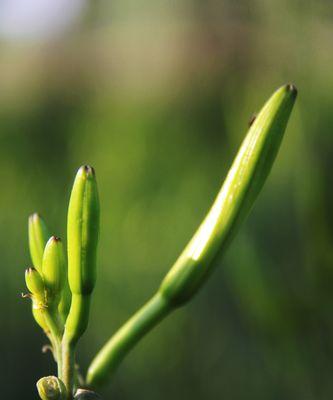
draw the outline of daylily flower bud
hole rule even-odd
[[[289,116],[295,102],[297,91],[293,85],[286,85],[277,90],[266,103],[252,124],[243,142],[219,193],[212,207],[196,233],[162,283],[160,291],[174,306],[180,305],[190,299],[195,292],[200,288],[212,269],[214,256],[224,250],[249,212],[269,173],[279,148]]]
[[[43,258],[42,267],[42,271],[46,289],[47,293],[47,300],[49,304],[56,305],[59,303],[62,290],[63,289],[66,277],[66,271],[64,255],[63,251],[63,247],[61,241],[58,237],[52,236],[48,241],[45,247]]]
[[[276,91],[264,106],[252,124],[243,142],[221,189],[209,212],[192,239],[162,282],[158,292],[119,329],[109,340],[95,357],[89,367],[86,380],[90,387],[97,387],[103,384],[127,354],[139,340],[174,309],[188,301],[203,284],[214,266],[213,261],[217,254],[223,252],[250,210],[268,175],[280,145],[289,116],[294,104],[297,91],[293,85],[286,85]]]
[[[28,290],[30,291],[36,301],[43,303],[45,302],[45,285],[42,277],[38,271],[34,268],[30,268],[26,269],[25,274],[25,279]]]
[[[83,166],[78,170],[71,193],[68,212],[68,229],[67,233],[68,243],[68,277],[70,289],[72,293],[72,298],[70,311],[66,321],[65,332],[66,341],[70,343],[75,343],[84,332],[88,323],[90,303],[90,298],[95,284],[96,276],[96,255],[99,232],[99,203],[97,185],[93,168],[88,166]]]
[[[96,254],[99,231],[99,204],[96,180],[93,168],[89,166],[82,166],[78,171],[74,183],[69,204],[68,217],[68,265],[69,283],[72,294],[90,294],[94,288],[96,277]]]
[[[38,213],[33,213],[29,218],[28,226],[29,238],[29,246],[31,258],[34,266],[40,273],[42,269],[42,262],[44,250],[47,241],[50,236],[47,228],[45,223]]]

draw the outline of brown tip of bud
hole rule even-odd
[[[288,84],[287,85],[287,89],[291,91],[296,91],[297,93],[297,89],[295,85],[290,83]]]
[[[27,273],[25,274],[31,274],[36,271],[36,268],[32,267],[28,267],[30,268],[27,268],[25,272]]]
[[[81,173],[86,175],[87,177],[91,176],[95,176],[95,171],[93,167],[88,165],[84,165],[80,167],[79,170]]]
[[[60,242],[61,242],[61,238],[56,236],[52,236],[50,239],[51,241]]]
[[[39,214],[35,212],[36,213],[31,214],[29,217],[29,222],[31,222],[31,223],[38,219],[39,219]]]
[[[298,91],[295,85],[290,83],[286,85],[286,90],[290,92],[296,97],[298,92]]]

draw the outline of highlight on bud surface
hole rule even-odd
[[[59,303],[61,294],[65,284],[66,276],[66,270],[64,252],[61,240],[57,236],[52,236],[48,241],[45,247],[43,258],[42,267],[42,272],[46,289],[47,290],[48,302],[53,305],[57,305]]]
[[[72,293],[77,294],[90,294],[94,288],[96,277],[96,255],[99,232],[99,204],[96,180],[93,168],[89,166],[82,166],[78,171],[75,179],[71,195],[68,212],[68,223],[67,227],[68,245],[68,269],[69,285]]]
[[[41,273],[42,267],[42,262],[44,250],[45,246],[50,235],[47,227],[45,223],[41,217],[38,213],[33,213],[29,218],[28,224],[29,242],[29,248],[32,261],[34,267]]]
[[[37,384],[36,384],[39,395],[42,400],[65,400],[66,398],[66,390],[64,385],[62,381],[58,378],[54,376],[47,376],[49,377],[44,377],[38,380]]]
[[[241,146],[218,195],[212,207],[196,233],[162,283],[160,292],[175,305],[180,305],[188,300],[197,291],[211,271],[213,259],[219,252],[223,251],[250,210],[270,171],[276,156],[292,109],[297,95],[297,89],[292,85],[285,85],[275,92],[262,108],[250,128]]]

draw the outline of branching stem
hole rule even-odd
[[[157,293],[136,313],[114,334],[97,355],[93,361],[88,371],[87,380],[87,384],[94,387],[99,385],[109,378],[109,374],[114,371],[125,356],[129,351],[142,337],[162,320],[172,309],[170,305],[160,293]]]

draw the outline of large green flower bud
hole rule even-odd
[[[97,187],[94,170],[89,166],[82,166],[78,171],[73,186],[69,205],[68,216],[68,267],[69,285],[72,293],[87,295],[92,293],[95,284],[96,276],[96,255],[99,232],[99,204]]]
[[[95,285],[96,275],[96,256],[99,231],[99,205],[97,185],[93,168],[88,166],[82,166],[78,171],[72,189],[68,212],[68,230],[67,234],[68,244],[68,279],[72,297],[70,312],[66,321],[65,334],[65,339],[71,343],[75,343],[84,332],[88,324],[90,301],[91,294]]]
[[[45,246],[50,235],[47,227],[45,223],[38,213],[33,213],[29,218],[28,225],[29,241],[29,245],[30,253],[33,265],[40,273],[42,270],[42,262],[44,250]]]
[[[62,400],[66,399],[66,390],[64,385],[62,381],[58,378],[54,376],[47,376],[49,377],[44,377],[38,380],[37,384],[36,384],[39,395],[42,400]]]
[[[251,126],[242,144],[219,193],[212,207],[196,233],[165,278],[161,285],[160,292],[171,303],[175,306],[180,305],[189,300],[196,291],[200,288],[212,269],[212,260],[219,252],[223,251],[250,210],[269,173],[281,143],[287,122],[295,101],[297,92],[293,85],[286,85],[277,90],[266,103]]]
[[[43,276],[47,292],[47,300],[49,305],[58,305],[63,288],[65,283],[66,275],[66,270],[63,246],[59,237],[52,236],[48,241],[45,247],[43,258],[42,269]]]
[[[223,252],[251,208],[268,175],[280,145],[289,116],[296,98],[296,88],[291,85],[286,85],[275,92],[264,106],[249,130],[243,142],[219,193],[209,212],[192,239],[162,282],[158,292],[114,334],[95,357],[89,368],[86,381],[90,387],[97,387],[103,384],[125,356],[138,341],[176,307],[181,305],[188,301],[203,284],[212,270],[214,258],[219,253]]]

